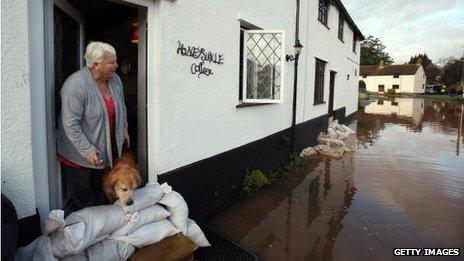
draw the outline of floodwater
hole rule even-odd
[[[255,254],[262,260],[393,260],[393,248],[461,248],[461,259],[464,251],[464,177],[463,108],[460,104],[434,101],[420,98],[398,98],[393,101],[371,98],[361,102],[358,119],[349,126],[356,130],[356,135],[351,135],[346,142],[356,147],[356,151],[339,160],[314,157],[309,163],[286,174],[280,181],[255,193],[217,214],[208,222],[208,226]],[[449,257],[445,260],[455,260]]]

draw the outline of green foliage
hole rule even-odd
[[[441,68],[434,64],[432,60],[428,57],[426,53],[423,54],[420,54],[412,56],[409,61],[408,64],[417,64],[417,63],[420,57],[421,61],[421,65],[423,66],[427,79],[427,84],[437,83],[437,77],[441,77],[442,72]]]
[[[387,95],[395,95],[395,89],[388,89],[387,91]]]
[[[265,173],[260,170],[254,170],[245,177],[243,184],[243,191],[247,194],[258,190],[265,186],[275,182],[280,178],[281,178],[283,173],[286,172],[291,171],[294,167],[303,165],[307,163],[310,159],[300,157],[295,153],[290,155],[289,162],[282,168],[276,171],[269,173]]]
[[[428,66],[424,68],[424,69],[427,79],[426,78],[427,84],[432,84],[437,83],[437,80],[441,78],[442,72],[441,68],[436,65],[432,63]]]
[[[308,162],[308,158],[304,158],[295,153],[294,153],[290,155],[290,157],[289,162],[284,166],[282,170],[285,172],[291,171],[294,167],[300,166],[305,164]]]
[[[247,193],[249,193],[258,190],[264,186],[270,184],[269,178],[260,170],[253,170],[249,175],[245,176],[245,178],[243,184],[243,191]]]
[[[429,58],[428,57],[426,53],[422,54],[420,54],[412,56],[409,61],[408,64],[416,64],[420,57],[421,60],[421,64],[424,68],[428,66],[433,64],[432,60]]]
[[[458,59],[454,58],[450,58],[446,60],[445,64],[443,66],[443,71],[442,80],[445,84],[450,85],[460,81],[463,74],[464,68],[464,54],[462,57]]]
[[[374,38],[374,36],[368,36],[361,44],[361,54],[360,61],[361,65],[378,65],[381,59],[386,64],[391,64],[394,62],[390,55],[385,51],[386,47],[379,38]]]

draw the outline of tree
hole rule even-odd
[[[408,64],[417,64],[417,63],[420,57],[421,61],[421,65],[423,66],[427,79],[428,84],[437,82],[436,81],[436,77],[441,76],[441,70],[438,66],[434,64],[430,58],[428,57],[426,53],[422,54],[420,54],[412,56],[409,61]]]
[[[407,64],[416,64],[419,58],[421,58],[421,64],[424,68],[434,63],[432,61],[430,58],[429,59],[426,53],[422,54],[419,54],[411,57],[409,63]]]
[[[448,58],[443,66],[443,75],[442,79],[445,84],[449,85],[454,84],[461,81],[462,73],[463,75],[463,70],[462,66],[464,66],[464,55],[460,58]]]
[[[437,81],[437,79],[441,78],[442,72],[441,68],[436,65],[432,63],[428,66],[424,68],[425,73],[427,78],[427,83],[429,84],[438,82]]]
[[[379,38],[374,38],[374,36],[368,36],[361,44],[361,56],[360,61],[361,65],[378,65],[381,59],[386,64],[391,64],[394,62],[390,55],[385,51],[386,47]]]

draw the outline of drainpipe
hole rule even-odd
[[[296,16],[295,35],[294,56],[290,55],[286,55],[286,61],[294,61],[294,76],[293,93],[292,116],[292,126],[291,124],[292,132],[292,138],[291,142],[290,153],[294,153],[295,147],[295,134],[296,116],[297,94],[297,84],[298,66],[298,62],[302,46],[299,39],[299,18],[300,0],[296,0]]]

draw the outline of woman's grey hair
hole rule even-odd
[[[101,62],[103,61],[105,52],[108,52],[112,54],[116,55],[116,52],[113,46],[103,42],[91,42],[87,45],[84,57],[85,58],[87,67],[91,68],[94,62]]]

